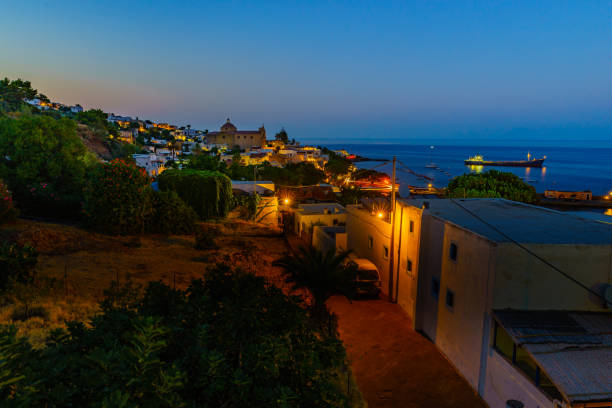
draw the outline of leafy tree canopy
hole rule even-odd
[[[49,338],[46,348],[35,350],[25,341],[17,338],[14,330],[4,329],[0,334],[0,398],[10,407],[254,407],[349,407],[345,393],[346,383],[339,378],[345,358],[345,351],[338,339],[312,327],[305,311],[297,302],[260,278],[221,266],[208,272],[203,280],[193,281],[187,290],[174,290],[163,283],[150,283],[143,297],[129,296],[130,291],[114,289],[102,304],[102,313],[88,324],[71,323],[66,331],[57,331]]]
[[[66,118],[57,120],[46,116],[25,116],[18,119],[0,118],[0,176],[7,181],[12,191],[16,194],[22,194],[27,186],[42,182],[48,182],[59,192],[75,194],[81,194],[86,169],[96,160],[86,149],[81,139],[76,132],[76,125],[74,121]]]
[[[30,81],[24,81],[20,79],[12,80],[5,78],[0,81],[0,110],[9,111],[17,111],[24,103],[24,99],[32,99],[36,97],[38,93],[37,90],[32,88]],[[46,99],[46,97],[42,96]]]
[[[528,203],[536,203],[538,199],[535,188],[521,180],[518,176],[508,172],[502,172],[495,170],[490,170],[483,173],[471,173],[456,177],[449,182],[447,189],[447,195],[450,197],[493,198],[505,198],[510,200]]]
[[[281,141],[285,144],[288,144],[289,142],[288,134],[284,128],[280,128],[282,129],[275,135],[275,139]]]

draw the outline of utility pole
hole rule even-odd
[[[256,192],[256,173],[257,167],[255,164],[253,167],[254,176],[253,189],[253,193],[255,196]]]
[[[393,156],[393,160],[392,177],[391,184],[392,188],[391,195],[391,232],[389,254],[389,281],[388,298],[390,302],[394,302],[393,295],[393,290],[394,286],[393,277],[394,255],[394,241],[395,223],[395,219],[396,207],[395,202],[396,182],[395,184],[396,176],[396,158],[397,157]]]

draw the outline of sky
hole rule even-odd
[[[295,139],[316,142],[419,142],[500,144],[535,140],[546,144],[612,145],[612,2],[608,1],[352,1],[138,1],[0,0],[0,76],[26,79],[53,100],[156,121],[216,131],[228,116],[239,129],[255,129],[264,124],[270,137],[283,126]]]

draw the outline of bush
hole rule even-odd
[[[25,116],[18,119],[0,118],[0,176],[7,183],[19,205],[25,205],[24,212],[31,210],[27,206],[31,200],[31,188],[43,182],[62,198],[77,197],[72,202],[81,202],[85,175],[95,159],[86,149],[76,130],[76,122],[66,118],[58,119],[42,116],[29,117]],[[35,215],[49,216],[55,208],[48,209],[42,204],[38,204],[34,200],[32,208],[43,212],[31,214]]]
[[[31,283],[34,277],[34,268],[37,262],[37,252],[35,248],[26,245],[22,246],[15,243],[4,242],[0,247],[0,290],[5,290],[10,282],[15,281],[21,283],[27,284]]]
[[[15,220],[15,219],[18,214],[18,212],[13,201],[12,195],[2,180],[0,180],[0,224],[1,224]]]
[[[151,191],[152,209],[152,213],[147,219],[145,227],[147,232],[171,234],[192,234],[195,230],[195,224],[197,220],[197,215],[193,209],[184,203],[175,192],[170,191],[166,192]]]
[[[48,339],[46,347],[38,350],[17,337],[14,329],[0,330],[0,359],[3,368],[0,372],[0,398],[9,406],[56,407],[282,407],[348,407],[349,403],[343,392],[347,385],[339,381],[346,359],[341,340],[313,328],[304,309],[293,299],[261,278],[222,266],[207,272],[204,280],[193,281],[187,291],[175,290],[160,282],[150,283],[144,295],[137,302],[117,300],[103,303],[102,312],[88,324],[70,323],[66,331],[57,331]]]
[[[517,176],[511,173],[494,170],[490,170],[481,174],[472,173],[456,177],[449,182],[447,189],[447,194],[449,197],[488,198],[504,198],[510,200],[528,203],[536,203],[538,199],[535,188],[524,182]]]
[[[259,204],[261,201],[261,197],[257,194],[233,194],[232,199],[232,209],[240,208],[244,210],[243,212],[243,218],[248,220],[252,220],[256,217]]]
[[[81,205],[82,197],[78,195],[60,194],[49,182],[39,182],[28,186],[28,191],[22,197],[19,204],[22,209],[28,214],[46,217],[50,218],[75,220],[79,218],[81,213]]]
[[[213,218],[222,218],[226,217],[230,209],[232,194],[231,182],[229,178],[221,173],[213,171],[187,169],[183,170],[167,170],[158,176],[158,181],[160,190],[165,191],[175,191],[183,201],[193,208],[200,218],[205,220]]]
[[[116,159],[109,163],[101,164],[94,169],[85,190],[85,201],[83,210],[87,224],[108,233],[117,234],[139,233],[145,231],[145,221],[152,213],[150,180],[144,169],[138,168],[135,164],[122,160]]]

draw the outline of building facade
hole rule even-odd
[[[229,117],[224,125],[222,125],[219,132],[209,132],[207,135],[207,143],[218,145],[226,145],[231,148],[237,146],[241,149],[245,150],[257,147],[266,147],[266,134],[265,129],[262,125],[258,130],[252,130],[240,131],[231,123]]]

